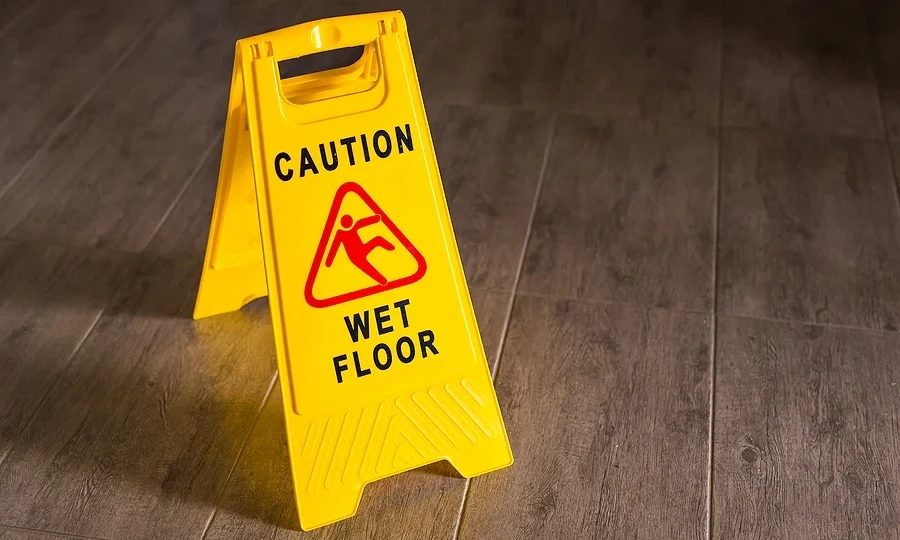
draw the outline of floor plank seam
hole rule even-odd
[[[25,532],[36,533],[48,536],[57,536],[65,538],[70,538],[82,540],[108,540],[100,537],[87,536],[49,530],[22,527],[0,524],[0,530],[5,529],[5,530]]]
[[[528,291],[518,291],[516,295],[522,297],[538,298],[553,301],[568,301],[589,304],[613,306],[619,306],[654,311],[662,311],[670,313],[696,314],[710,316],[713,312],[710,310],[701,310],[682,308],[655,306],[651,304],[634,302],[610,300],[599,298],[583,297],[564,295],[558,295]]]
[[[712,272],[712,293],[710,329],[710,350],[708,424],[708,445],[706,509],[706,539],[713,540],[714,459],[715,426],[716,368],[718,305],[718,272],[721,201],[722,155],[724,133],[724,74],[725,70],[724,35],[720,35],[719,44],[719,72],[717,114],[718,118],[714,170],[714,200],[712,226],[713,241]]]
[[[220,503],[234,472],[240,462],[246,448],[248,442],[258,422],[262,412],[274,389],[279,377],[279,372],[276,370],[274,374],[251,423],[246,435],[222,485],[221,489],[217,496],[212,510],[199,537],[199,540],[204,540],[208,533],[217,514]]]
[[[501,328],[501,336],[496,353],[494,367],[492,371],[492,378],[496,378],[500,365],[502,349],[507,334],[515,296],[518,289],[531,236],[534,222],[546,174],[549,164],[553,141],[555,137],[558,114],[554,113],[550,121],[547,144],[544,153],[527,226],[511,288],[505,321]]]
[[[195,167],[189,174],[183,185],[170,204],[142,247],[139,252],[143,253],[152,243],[158,233],[163,227],[182,199],[187,191],[191,187],[210,158],[213,151],[217,146],[220,139],[217,135],[210,143],[201,155]]]
[[[462,498],[456,521],[451,538],[454,540],[458,540],[462,522],[468,502],[468,497],[472,480],[471,478],[467,478],[463,487]]]
[[[498,286],[490,287],[492,286],[470,285],[469,284],[468,288],[470,292],[476,291],[481,293],[488,294],[509,294],[512,292],[510,287]]]
[[[468,102],[443,99],[434,99],[426,103],[426,108],[449,107],[455,107],[466,108],[478,111],[493,112],[507,112],[539,115],[543,114],[547,115],[555,113],[560,115],[597,120],[612,120],[637,123],[650,123],[692,129],[713,128],[717,126],[702,122],[685,120],[674,118],[650,118],[625,114],[587,112],[569,108],[550,105],[544,107],[532,105],[522,105],[484,102]]]
[[[720,128],[716,124],[663,117],[644,117],[622,114],[588,112],[562,107],[537,107],[533,106],[487,103],[470,103],[441,99],[435,99],[430,102],[430,108],[445,107],[458,107],[491,112],[506,112],[540,114],[546,114],[555,113],[559,115],[596,120],[612,120],[636,123],[647,123],[655,125],[671,126],[685,129]],[[883,137],[821,131],[782,126],[749,126],[723,123],[721,128],[729,132],[777,135],[799,137],[821,137],[852,141],[860,141],[879,142],[883,141]]]
[[[814,137],[827,138],[850,141],[856,141],[881,142],[882,136],[868,136],[856,134],[850,134],[808,129],[802,129],[790,127],[776,126],[747,126],[727,124],[723,123],[721,127],[723,131],[742,133],[780,136],[799,137]]]
[[[0,242],[13,245],[26,245],[38,247],[54,248],[70,252],[89,253],[118,257],[139,256],[141,252],[128,249],[82,245],[60,241],[55,239],[45,238],[20,237],[15,235],[0,235]]]
[[[0,241],[12,244],[42,246],[66,250],[89,252],[113,255],[118,254],[137,254],[140,252],[127,250],[106,248],[87,245],[79,245],[75,243],[69,243],[51,238],[38,238],[26,236],[18,236],[14,234],[0,235]]]
[[[83,335],[75,345],[71,352],[63,363],[53,381],[48,384],[45,392],[26,421],[11,439],[11,443],[5,453],[0,456],[0,469],[1,471],[7,459],[12,452],[22,434],[26,432],[34,422],[42,408],[46,405],[62,378],[63,374],[68,368],[74,360],[83,345],[88,339],[96,327],[105,311],[109,302],[109,298],[106,305],[100,309],[94,319],[88,327]]]
[[[521,276],[528,247],[544,181],[549,164],[553,143],[555,136],[558,115],[553,112],[548,130],[548,136],[529,217],[516,270],[511,288],[510,295],[503,323],[500,332],[500,336],[494,358],[494,366],[491,372],[491,376],[495,381],[499,370],[502,354],[509,328],[517,290]],[[472,478],[466,480],[463,490],[462,499],[452,537],[453,540],[458,540],[462,522],[466,509]]]
[[[661,311],[670,313],[714,316],[723,316],[751,320],[788,324],[797,324],[852,331],[869,332],[890,335],[896,335],[899,331],[859,326],[838,324],[799,319],[785,319],[732,312],[706,311],[667,307],[663,307],[646,304],[582,297],[577,297],[522,291],[518,291],[515,296],[524,297],[539,298],[548,300],[567,301],[590,304],[617,306],[654,311]]]
[[[1,43],[6,36],[15,26],[29,15],[33,11],[37,9],[37,7],[45,3],[43,0],[38,0],[33,2],[29,5],[21,9],[18,14],[14,17],[2,28],[0,28],[0,41]]]
[[[38,238],[13,235],[0,235],[0,241],[12,244],[23,245],[43,246],[53,248],[72,251],[88,252],[100,254],[113,255],[136,255],[141,252],[124,249],[94,246],[74,243],[70,243],[51,238]]]
[[[113,75],[164,19],[169,13],[170,2],[166,2],[158,14],[149,22],[144,30],[138,34],[132,42],[104,73],[97,78],[97,82],[89,89],[81,100],[77,103],[66,117],[54,128],[46,139],[4,187],[0,189],[0,201],[4,198],[18,183],[26,174],[33,164],[44,155],[65,129],[76,117]]]
[[[714,487],[714,475],[715,457],[714,453],[715,435],[714,437],[716,410],[716,358],[717,350],[718,316],[714,314],[711,319],[710,326],[710,345],[709,394],[708,448],[707,477],[706,516],[706,540],[712,540],[714,531],[713,507]]]
[[[719,317],[728,317],[742,319],[752,321],[758,321],[791,325],[797,324],[801,325],[833,329],[839,330],[881,334],[897,336],[899,331],[875,328],[819,322],[805,320],[785,319],[745,314],[720,312],[716,314]]]

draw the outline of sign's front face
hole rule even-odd
[[[283,325],[290,330],[285,335],[291,394],[296,414],[327,407],[338,412],[395,397],[399,390],[446,383],[483,357],[474,320],[466,315],[470,310],[453,239],[445,213],[439,180],[425,118],[410,99],[394,99],[388,94],[389,105],[308,124],[295,124],[281,116],[267,124],[268,117],[260,118],[264,135],[262,156],[266,181]],[[284,134],[270,136],[278,126]]]
[[[364,91],[312,103],[296,104],[285,97],[277,69],[278,41],[261,36],[241,45],[250,131],[267,276],[285,403],[295,483],[304,528],[320,525],[354,514],[363,485],[367,482],[445,458],[469,477],[510,464],[512,459],[458,255],[417,82],[402,14],[396,12],[317,22],[311,33],[325,49],[373,41],[371,85]]]

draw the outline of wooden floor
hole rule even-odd
[[[337,0],[211,0],[126,2],[119,0],[3,0],[0,4],[0,475],[0,539],[408,539],[900,539],[900,208],[896,191],[900,140],[900,5],[887,1],[715,0]],[[512,468],[467,481],[441,463],[368,486],[357,517],[305,535],[297,530],[267,304],[261,300],[236,313],[195,322],[190,319],[214,196],[234,39],[306,20],[393,7],[405,10],[459,246],[517,462]]]

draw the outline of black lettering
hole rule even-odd
[[[351,338],[354,343],[358,342],[360,333],[362,334],[364,339],[369,339],[369,328],[368,326],[369,322],[368,311],[365,311],[362,318],[359,313],[353,314],[353,322],[351,323],[349,316],[344,316],[345,325],[347,326],[348,332]]]
[[[284,172],[281,167],[281,161],[288,162],[292,161],[290,155],[285,152],[281,152],[276,155],[274,163],[277,176],[283,181],[288,181],[292,178],[293,174],[293,169],[288,168],[287,172]]]
[[[393,326],[384,326],[384,323],[390,322],[390,315],[385,315],[385,311],[386,313],[389,308],[388,304],[374,309],[374,313],[379,335],[382,335],[393,331]]]
[[[414,150],[412,141],[410,124],[405,124],[405,134],[399,125],[395,127],[395,132],[397,139],[398,152],[401,154],[404,152],[404,142],[410,151]]]
[[[335,372],[338,384],[342,383],[342,372],[348,370],[348,366],[342,364],[342,362],[347,360],[347,354],[343,354],[333,358]]]
[[[426,358],[428,355],[425,350],[427,349],[431,350],[433,354],[437,355],[439,352],[434,344],[434,333],[430,330],[423,330],[418,334],[422,358]]]
[[[391,152],[391,140],[386,130],[377,130],[373,137],[373,145],[376,155],[381,158],[385,158],[389,156]],[[384,141],[385,148],[381,150],[379,143],[379,138]]]
[[[365,134],[360,135],[362,145],[364,158],[366,162],[370,162],[370,157],[369,150],[367,142],[367,138]]]
[[[408,328],[409,324],[408,322],[406,308],[410,303],[410,299],[406,299],[394,303],[394,307],[399,309],[401,311],[401,315],[404,328]]]
[[[352,353],[356,370],[357,377],[362,377],[370,374],[371,372],[370,368],[363,369],[361,368],[359,360],[358,352],[355,351]]]
[[[318,170],[307,148],[303,147],[301,153],[301,160],[299,176],[304,177],[307,169],[311,170],[314,174],[318,174]]]
[[[391,350],[385,343],[380,343],[376,345],[373,351],[373,356],[376,367],[381,370],[385,370],[389,368],[391,364],[392,360],[392,355]],[[379,362],[379,353],[380,349],[384,351],[386,358],[384,363]]]
[[[397,349],[398,357],[401,362],[405,364],[410,362],[414,359],[415,353],[414,344],[411,338],[407,336],[404,336],[399,339],[397,343]],[[409,354],[405,356],[402,350],[402,346],[405,342],[409,348]]]
[[[330,145],[330,150],[332,161],[333,162],[329,163],[324,144],[319,144],[320,153],[322,160],[323,167],[328,171],[332,171],[336,169],[338,165],[338,157],[335,142],[331,140]]]
[[[352,147],[352,143],[356,141],[356,136],[341,139],[339,142],[346,147],[348,156],[348,161],[351,166],[355,165],[355,161]]]

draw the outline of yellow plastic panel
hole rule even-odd
[[[268,291],[284,401],[290,458],[301,526],[307,530],[354,515],[365,484],[439,460],[449,460],[466,478],[511,465],[512,456],[486,360],[451,225],[402,13],[390,12],[316,21],[239,41],[216,207],[195,317],[233,310]],[[280,81],[277,61],[325,50],[366,44],[364,57],[351,67],[299,81]],[[258,281],[263,259],[265,283]]]

